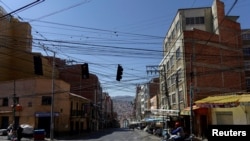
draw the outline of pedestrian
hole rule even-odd
[[[180,123],[181,122],[176,122],[175,125],[175,129],[171,132],[172,136],[173,137],[169,137],[175,141],[179,141],[184,140],[185,136],[185,133],[183,128]]]
[[[21,141],[23,129],[19,124],[17,131],[17,140],[20,141]]]

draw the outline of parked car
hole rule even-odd
[[[1,136],[5,136],[9,133],[7,133],[7,129],[0,129],[0,134]]]
[[[28,124],[22,124],[19,126],[23,128],[23,132],[22,133],[24,137],[32,137],[34,133],[34,127]]]

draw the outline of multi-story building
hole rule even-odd
[[[90,103],[91,101],[81,96],[70,93],[70,85],[62,80],[54,80],[54,87],[51,80],[52,79],[40,78],[33,78],[29,79],[23,79],[8,81],[2,81],[0,84],[0,97],[1,95],[0,104],[0,127],[5,128],[10,124],[14,122],[16,126],[20,124],[26,124],[30,125],[36,129],[45,129],[47,137],[51,132],[51,118],[52,112],[54,116],[53,121],[54,125],[53,129],[53,133],[72,133],[76,132],[78,133],[86,131],[92,128],[90,124],[92,119],[92,113]]]
[[[82,96],[90,100],[93,104],[94,109],[93,109],[95,112],[95,116],[93,120],[93,125],[95,128],[95,130],[100,130],[98,129],[102,127],[102,122],[101,117],[102,117],[101,113],[102,106],[101,108],[102,98],[102,94],[103,96],[101,85],[97,76],[93,74],[89,74],[89,78],[85,79],[82,78],[81,68],[81,64],[73,65],[68,65],[60,63],[59,78],[70,84],[70,91],[75,94]]]
[[[225,15],[224,3],[219,0],[215,0],[212,6],[208,7],[185,9],[179,9],[166,35],[163,47],[164,57],[158,66],[163,73],[160,73],[160,80],[161,98],[160,102],[161,108],[182,110],[186,107],[193,105],[193,101],[195,101],[212,95],[231,92],[246,91],[243,55],[242,48],[240,23],[237,22],[237,16],[233,16]],[[201,123],[198,125],[192,127],[196,134],[200,134],[204,130],[200,126],[208,123],[209,121],[204,111],[199,114],[195,114],[195,123]],[[193,112],[195,112],[204,109],[198,109]],[[190,116],[184,117],[189,119]],[[187,123],[191,120],[187,119]]]
[[[250,92],[250,29],[244,29],[243,31],[242,29],[242,33],[241,35],[243,43],[243,48],[244,60],[244,64],[246,79],[246,91],[249,92]]]
[[[159,85],[159,78],[153,78],[153,79],[146,84],[145,84],[138,86],[137,87],[137,92],[135,100],[135,105],[137,106],[134,106],[136,120],[143,120],[147,118],[151,118],[153,115],[151,111],[150,110],[154,109],[158,109],[158,103]]]
[[[19,79],[35,77],[41,77],[40,73],[44,77],[51,78],[52,74],[52,64],[38,53],[32,53],[32,42],[31,27],[29,23],[25,22],[21,22],[17,19],[10,15],[1,18],[0,24],[0,44],[1,48],[0,49],[1,56],[0,65],[1,63],[0,70],[0,80],[2,81]],[[7,15],[3,8],[0,7],[0,16]],[[56,69],[54,73],[55,79],[59,76]],[[37,63],[37,59],[40,63]]]
[[[141,87],[139,86],[137,86],[136,89],[136,94],[135,99],[133,103],[133,107],[134,111],[133,110],[134,116],[133,114],[134,118],[134,121],[141,121],[142,120],[141,109],[142,111],[141,106],[141,98],[142,96],[140,92],[141,91]]]
[[[109,93],[104,92],[102,96],[101,107],[102,111],[101,109],[101,114],[102,128],[113,127],[114,127],[113,118],[114,120],[113,113],[113,101],[109,95],[107,94]]]
[[[19,112],[20,116],[17,115],[15,119],[12,118],[12,114],[18,114],[18,111],[11,111],[16,108],[9,108],[11,102],[7,102],[9,97],[13,97],[14,88],[5,90],[5,92],[1,91],[0,96],[0,127],[5,128],[14,121],[21,124],[30,124],[36,128],[45,128],[48,136],[50,132],[50,121],[48,120],[50,116],[49,112],[51,110],[49,105],[52,105],[51,97],[52,89],[52,82],[55,81],[55,89],[61,88],[60,89],[65,90],[62,95],[58,94],[57,96],[62,96],[59,102],[56,96],[55,99],[56,111],[64,114],[56,114],[58,115],[55,126],[55,132],[74,132],[76,133],[85,131],[98,130],[100,121],[100,106],[99,102],[101,101],[102,90],[97,76],[93,74],[90,74],[89,79],[82,79],[81,74],[81,69],[80,65],[75,65],[67,66],[60,58],[50,57],[49,56],[45,57],[40,53],[36,53],[32,52],[32,42],[31,27],[29,23],[25,22],[20,22],[19,20],[8,14],[0,6],[0,16],[6,15],[8,16],[1,17],[0,26],[1,34],[0,45],[0,55],[2,59],[0,61],[0,81],[2,82],[1,86],[9,84],[8,88],[14,85],[7,82],[9,81],[13,81],[18,83],[24,89],[16,89],[16,91],[23,108],[22,112]],[[86,102],[87,99],[88,114],[83,115],[84,111],[82,103]],[[46,124],[37,120],[41,116],[46,116]],[[35,104],[40,104],[39,106],[32,104],[34,97]],[[33,95],[30,97],[26,98],[26,94]],[[40,103],[47,102],[47,106]],[[47,99],[43,99],[43,96],[47,96]],[[24,100],[28,98],[28,102]],[[3,111],[7,111],[8,115]],[[20,80],[28,80],[26,81],[22,81]],[[46,85],[44,84],[46,79]],[[69,107],[66,109],[63,107]]]

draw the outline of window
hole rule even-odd
[[[176,51],[176,60],[180,59],[181,55],[180,48],[179,46],[178,49]]]
[[[250,79],[246,79],[246,84],[249,89],[250,86]]]
[[[171,84],[175,84],[176,77],[174,76],[176,75],[172,75],[171,78]]]
[[[243,34],[242,37],[243,40],[250,40],[250,34]]]
[[[244,56],[250,56],[250,47],[246,47],[248,48],[243,48],[243,52]]]
[[[3,101],[2,106],[8,106],[9,102],[9,99],[7,98],[3,98]]]
[[[245,70],[250,70],[250,62],[245,62],[244,67],[245,65]]]
[[[173,105],[174,104],[176,103],[176,94],[172,94],[171,97]]]
[[[204,24],[205,22],[205,21],[204,17],[190,17],[186,18],[186,25],[200,24]]]
[[[180,68],[178,71],[177,69],[178,81],[182,81],[180,80],[183,79],[182,70]]]
[[[176,27],[176,31],[177,33],[180,29],[180,23],[181,22],[177,21],[176,25],[175,29]]]
[[[179,92],[179,99],[180,103],[182,101],[184,101],[184,94],[182,90],[180,91]]]
[[[171,83],[171,78],[170,76],[167,80],[167,84],[169,88],[170,85]]]
[[[174,64],[174,59],[173,54],[170,58],[170,66],[171,68]]]
[[[42,105],[51,105],[51,96],[43,96],[42,99]]]
[[[192,17],[188,17],[190,18],[186,18],[186,25],[189,25],[194,24],[194,18]]]
[[[195,24],[204,24],[205,23],[204,18],[205,17],[195,17]]]
[[[167,61],[166,70],[167,72],[169,70],[170,66],[169,61]]]

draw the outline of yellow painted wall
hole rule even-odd
[[[12,18],[10,20],[4,19],[3,18],[0,22],[0,58],[1,56],[0,65],[0,81],[5,81],[9,80],[26,78],[35,77],[41,77],[41,76],[36,75],[34,72],[34,67],[33,56],[36,55],[42,55],[39,53],[32,53],[32,42],[31,27],[29,23],[25,22],[20,22],[16,19]],[[52,74],[52,63],[50,62],[46,59],[42,57],[43,69],[44,74],[42,77],[43,77],[51,78]],[[58,70],[55,70],[55,77],[57,78],[58,74]]]

